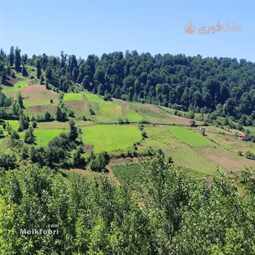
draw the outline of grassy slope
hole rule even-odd
[[[81,93],[66,93],[64,96],[64,100],[65,102],[72,101],[78,101],[83,100],[83,94]]]
[[[96,120],[104,122],[105,121],[117,121],[120,119],[129,119],[129,121],[139,121],[143,120],[142,116],[132,109],[127,105],[120,103],[117,101],[107,101],[103,100],[103,98],[97,95],[92,94],[88,92],[87,92],[83,95],[85,95],[85,100],[87,100],[91,107],[96,113]]]
[[[213,143],[203,136],[197,132],[193,130],[183,127],[182,127],[173,126],[169,128],[169,131],[180,141],[189,145],[193,147],[212,146],[213,144]]]
[[[142,139],[141,134],[139,130],[136,126],[114,125],[97,125],[95,126],[90,126],[83,129],[83,134],[84,140],[86,144],[91,144],[94,146],[95,152],[100,152],[105,151],[109,152],[124,151],[130,149],[134,143],[138,142]]]
[[[190,144],[186,143],[180,136],[181,131],[184,134],[192,132],[190,130],[180,127],[170,127],[163,126],[159,127],[146,127],[145,129],[148,135],[148,139],[144,141],[140,150],[145,150],[150,146],[155,149],[163,149],[167,156],[171,156],[177,165],[183,167],[187,169],[192,169],[193,171],[197,171],[203,174],[214,174],[217,168],[217,165],[205,159],[200,153],[200,149],[198,145],[204,145],[205,141],[196,133],[192,133],[193,136],[201,138],[200,142],[191,142],[195,145],[194,147]],[[178,135],[174,134],[176,129]],[[210,143],[208,140],[208,144]],[[179,138],[175,137],[178,136]]]
[[[81,125],[82,132],[82,136],[85,144],[93,145],[95,152],[100,152],[104,151],[111,152],[118,152],[125,151],[131,148],[133,144],[141,140],[141,135],[140,130],[135,126],[127,125],[91,125],[85,127]],[[50,140],[57,136],[61,133],[68,131],[68,123],[63,123],[53,122],[51,123],[41,123],[37,129],[35,129],[36,143],[40,146],[46,146]]]
[[[190,120],[182,117],[174,116],[172,111],[163,107],[159,107],[154,105],[126,102],[120,100],[106,101],[100,96],[87,92],[82,93],[65,93],[64,98],[66,105],[74,110],[77,117],[85,116],[92,120],[92,126],[86,126],[90,123],[77,121],[83,130],[84,139],[86,144],[92,144],[97,152],[105,151],[112,152],[118,152],[125,151],[131,148],[134,143],[141,140],[141,136],[140,132],[136,126],[102,125],[95,125],[95,122],[114,122],[120,119],[127,119],[132,122],[138,122],[142,120],[146,120],[151,122],[179,124],[189,126]],[[196,171],[199,174],[214,174],[218,168],[223,168],[229,170],[239,170],[245,167],[255,167],[255,162],[238,156],[238,151],[244,152],[249,150],[255,152],[255,144],[242,142],[232,134],[226,133],[222,130],[214,127],[210,127],[206,128],[207,137],[203,137],[197,130],[187,127],[173,126],[146,126],[145,129],[149,137],[142,144],[139,150],[146,150],[150,146],[156,149],[162,149],[175,160],[177,165]],[[44,86],[32,85],[30,80],[21,77],[17,77],[21,80],[12,87],[3,87],[7,94],[15,96],[20,91],[25,99],[26,112],[30,114],[38,114],[48,111],[54,113],[58,100],[58,94],[52,91],[46,90]],[[38,145],[46,146],[50,140],[64,131],[67,131],[68,123],[50,122],[52,123],[40,123],[35,131]],[[9,121],[10,125],[17,130],[18,126],[18,121]],[[91,108],[96,114],[95,116],[89,113]],[[49,102],[51,98],[54,102]]]
[[[35,131],[34,133],[36,137],[36,144],[39,146],[47,146],[49,142],[49,141],[58,136],[62,133],[66,132],[66,130],[64,129],[35,129]]]

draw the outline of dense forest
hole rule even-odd
[[[40,168],[27,165],[19,168],[19,171],[2,173],[0,180],[1,187],[0,194],[0,248],[1,254],[130,254],[168,254],[183,255],[198,254],[251,255],[255,253],[254,179],[247,173],[243,175],[242,183],[246,194],[240,195],[237,190],[237,186],[223,176],[216,177],[212,180],[191,180],[179,171],[160,154],[156,158],[146,162],[146,172],[140,179],[136,189],[131,189],[129,185],[115,185],[105,177],[86,178],[78,175],[68,175],[63,172],[55,172],[46,168]]]
[[[197,181],[187,178],[162,156],[158,155],[156,159],[147,162],[146,173],[140,181],[140,188],[133,190],[126,186],[113,185],[106,177],[101,177],[90,179],[74,175],[69,176],[46,169],[26,166],[13,173],[6,174],[1,176],[0,205],[0,242],[1,254],[168,254],[247,254],[254,254],[255,250],[254,221],[254,180],[246,174],[243,179],[243,184],[246,190],[245,195],[239,195],[237,188],[231,181],[223,176],[217,177],[210,181]]]
[[[69,91],[86,89],[95,93],[103,95],[107,98],[120,98],[125,100],[147,102],[183,110],[188,110],[196,112],[213,112],[220,116],[230,116],[236,119],[245,118],[248,125],[251,124],[255,117],[254,107],[255,99],[255,64],[245,60],[241,60],[225,58],[202,58],[201,56],[189,57],[182,55],[160,54],[153,56],[148,53],[139,54],[135,51],[126,53],[118,52],[107,54],[103,54],[100,58],[94,55],[90,55],[85,59],[78,58],[73,55],[68,56],[62,52],[60,57],[48,56],[45,53],[39,56],[33,55],[31,58],[24,54],[17,48],[12,47],[9,54],[0,51],[0,76],[2,83],[8,83],[8,78],[11,74],[11,66],[24,75],[28,75],[25,65],[30,65],[36,68],[36,78],[40,79],[42,84],[46,84],[49,87],[54,87],[64,92]]]

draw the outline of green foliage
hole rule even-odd
[[[73,167],[85,168],[83,167],[85,166],[87,162],[85,157],[84,156],[84,148],[82,146],[78,146],[78,148],[73,151],[72,159],[72,163]]]
[[[248,151],[245,153],[245,156],[246,158],[251,160],[255,160],[255,153]]]
[[[51,121],[53,119],[50,113],[48,112],[46,112],[44,117],[45,121]]]
[[[101,152],[103,153],[100,153],[94,156],[94,158],[92,158],[90,165],[91,170],[100,172],[105,170],[106,165],[109,163],[109,159],[110,159],[109,155],[105,152]]]
[[[52,138],[48,144],[46,142],[44,145],[49,145],[46,147],[33,147],[31,150],[30,157],[32,162],[37,163],[42,166],[48,166],[52,168],[56,168],[63,167],[61,168],[72,167],[85,167],[86,161],[83,156],[84,151],[83,150],[83,142],[80,136],[80,130],[72,119],[69,123],[69,133],[58,133],[62,131],[57,130],[57,133],[53,134],[52,130],[47,130],[39,140],[39,145],[42,145],[40,139],[44,139]],[[37,137],[41,132],[41,130],[36,130]],[[60,134],[57,137],[56,134]],[[45,134],[48,136],[46,138]]]
[[[5,135],[3,129],[0,128],[0,139],[5,137]]]
[[[32,127],[33,129],[37,128],[37,123],[34,119],[34,121],[32,121]]]
[[[147,171],[146,166],[145,164],[139,163],[133,163],[131,164],[127,164],[117,165],[112,167],[113,171],[114,174],[123,185],[128,185],[133,189],[137,189],[141,183],[145,174],[144,172]]]
[[[79,133],[80,132],[74,121],[75,120],[71,120],[69,123],[70,130],[69,133],[69,140],[72,141],[76,141],[78,139]]]
[[[1,154],[0,157],[0,168],[5,169],[3,170],[7,170],[14,169],[16,166],[16,156],[13,154]]]
[[[27,129],[28,129],[29,125],[29,118],[27,116],[26,117],[22,111],[19,113],[19,126],[18,131],[23,131]]]
[[[59,104],[57,108],[56,115],[56,120],[59,121],[63,122],[68,120],[68,117],[67,110],[64,105],[65,104]]]
[[[7,97],[4,93],[0,92],[0,107],[8,107],[10,106],[12,102],[11,98]]]
[[[255,217],[253,212],[255,195],[251,188],[244,196],[239,194],[234,184],[223,176],[218,177],[211,180],[197,181],[187,178],[168,161],[162,153],[158,153],[155,158],[147,162],[137,178],[139,185],[133,186],[115,185],[107,178],[102,176],[95,178],[83,177],[79,175],[58,173],[45,168],[27,166],[12,173],[7,172],[1,176],[0,183],[1,187],[0,198],[0,247],[5,254],[53,254],[57,253],[70,254],[175,254],[179,255],[188,254],[237,254],[254,255],[254,224]],[[27,234],[34,229],[41,229],[54,231],[49,235]],[[246,175],[246,183],[253,177]]]
[[[9,133],[10,131],[10,136],[12,140],[16,140],[20,139],[20,137],[17,131],[15,130],[10,130]]]
[[[25,133],[24,138],[24,142],[28,144],[34,144],[36,139],[34,133],[33,127],[29,127],[29,128]]]
[[[22,96],[20,93],[18,93],[17,98],[17,102],[19,106],[20,109],[24,109],[23,97]]]
[[[148,53],[139,55],[136,51],[123,53],[121,52],[115,52],[108,54],[103,54],[101,58],[91,55],[86,59],[78,61],[76,56],[72,55],[63,57],[39,56],[32,57],[25,60],[36,67],[38,80],[44,72],[47,86],[54,87],[64,92],[71,91],[82,87],[94,93],[98,93],[107,99],[112,97],[132,101],[138,101],[159,104],[163,106],[172,107],[178,110],[183,110],[190,111],[190,117],[194,117],[194,112],[213,112],[219,116],[231,116],[237,119],[241,119],[245,125],[254,121],[254,116],[248,119],[248,116],[253,114],[253,104],[255,96],[255,86],[248,81],[255,79],[254,74],[255,67],[254,63],[243,60],[239,62],[235,59],[221,58],[201,58],[201,56],[189,57],[182,55],[175,56],[168,54],[152,56]],[[10,63],[14,63],[17,71],[20,71],[22,62],[19,49],[12,49],[8,57],[2,52],[2,61],[6,67]],[[6,75],[6,69],[2,72]],[[5,78],[2,73],[1,77]],[[241,93],[234,93],[238,91]]]

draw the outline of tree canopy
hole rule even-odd
[[[15,69],[19,71],[22,63],[25,58],[26,64],[34,66],[37,70],[37,78],[45,81],[47,86],[52,86],[64,92],[82,88],[109,97],[113,97],[133,101],[147,102],[185,110],[190,110],[198,112],[217,112],[217,114],[224,116],[231,116],[239,119],[243,115],[255,117],[254,107],[255,97],[255,64],[243,59],[239,60],[227,58],[204,58],[200,56],[188,57],[184,55],[158,54],[153,56],[149,53],[145,53],[139,54],[135,51],[131,52],[115,52],[108,54],[103,54],[100,58],[94,55],[90,55],[85,59],[78,58],[74,55],[68,56],[62,52],[60,57],[48,56],[45,54],[38,56],[34,55],[30,58],[21,56],[21,51],[17,48],[12,48],[8,55],[1,51],[0,56],[0,75],[3,82],[8,74],[8,66],[15,65]]]

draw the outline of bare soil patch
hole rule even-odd
[[[40,105],[57,104],[58,102],[58,94],[55,92],[51,90],[48,90],[45,86],[41,85],[31,85],[27,87],[22,89],[21,92],[22,95],[27,102],[28,105]]]
[[[219,167],[224,169],[228,171],[238,171],[243,170],[248,167],[255,167],[255,161],[250,160],[237,156],[236,157],[229,152],[227,151],[219,151],[218,149],[208,148],[207,149],[201,150],[202,155],[208,159],[208,160],[212,161],[218,165]]]

